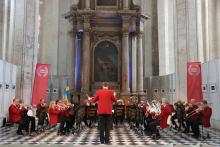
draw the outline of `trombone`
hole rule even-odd
[[[203,109],[202,105],[201,107],[200,105],[199,107],[188,114],[185,118],[186,119],[190,118],[191,117],[197,113],[201,112]]]

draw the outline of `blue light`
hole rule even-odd
[[[76,52],[75,67],[75,78],[74,76],[75,82],[75,87],[77,91],[80,91],[81,87],[80,86],[80,66],[81,62],[80,64],[81,56],[81,36],[82,34],[80,30],[79,31],[77,34],[77,39]]]

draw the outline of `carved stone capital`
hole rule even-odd
[[[138,38],[142,38],[143,37],[143,33],[145,32],[141,32],[140,31],[136,32],[137,39]]]
[[[85,32],[91,32],[90,19],[90,15],[83,15],[83,28]]]
[[[77,32],[76,28],[72,28],[69,32],[72,37],[75,37]]]
[[[126,30],[122,30],[122,36],[124,37],[128,37],[129,36],[129,32]]]
[[[125,23],[129,23],[131,19],[132,18],[128,15],[121,15],[123,25]]]
[[[83,22],[86,23],[90,23],[90,16],[92,15],[83,15],[82,18],[83,18]]]

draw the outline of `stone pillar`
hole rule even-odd
[[[129,34],[126,30],[124,33],[123,31],[122,44],[122,93],[128,93],[129,91],[129,48],[128,50],[129,46],[128,43],[129,37],[128,39]]]
[[[121,89],[122,95],[125,95],[129,93],[130,92],[129,83],[129,24],[130,26],[129,21],[129,17],[125,16],[122,16],[122,22],[123,20],[122,29],[122,82],[121,80],[122,86],[122,91]]]
[[[125,10],[129,9],[129,7],[128,0],[123,0],[123,9]]]
[[[70,70],[70,87],[74,89],[75,89],[75,83],[74,85],[75,81],[75,66],[76,52],[76,30],[77,29],[73,28],[71,34],[72,32],[71,36],[72,34],[72,48],[70,53],[71,55]]]
[[[137,91],[140,93],[144,92],[143,91],[143,51],[142,42],[143,32],[138,32],[137,37],[137,66],[138,64],[137,69]]]
[[[136,93],[137,89],[137,85],[136,87],[137,83],[137,38],[135,33],[132,37],[132,92],[135,93]]]
[[[85,9],[90,9],[90,0],[85,0]]]
[[[82,52],[82,78],[81,76],[82,82],[81,80],[82,84],[82,89],[81,87],[82,92],[89,92],[90,88],[89,89],[90,85],[90,62],[91,64],[90,59],[90,25],[89,16],[84,16],[84,25],[83,23],[84,27],[83,37]]]
[[[0,36],[1,34],[0,39],[1,39],[0,41],[2,45],[0,46],[2,51],[1,55],[1,59],[6,60],[7,60],[7,45],[8,25],[9,25],[8,22],[8,4],[9,6],[8,2],[10,1],[2,1],[0,2],[1,4],[0,8],[2,8],[1,11],[2,15],[1,13],[1,19],[0,17],[1,21],[0,26],[1,27]]]

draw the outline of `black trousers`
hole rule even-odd
[[[191,117],[190,117],[184,120],[186,124],[186,132],[189,132],[191,125],[192,127],[193,121]]]
[[[183,125],[183,128],[187,128],[186,127],[183,121],[183,115],[182,117],[178,117],[176,113],[171,117],[171,120],[172,124],[176,127],[174,128],[178,128],[180,131]],[[176,121],[175,123],[176,118],[179,124],[179,126],[177,126]]]
[[[72,116],[68,116],[64,117],[61,121],[60,119],[60,125],[59,132],[61,133],[65,133],[65,132],[69,133],[70,132],[70,128],[71,130],[73,125],[71,124],[73,123],[72,120],[73,122]]]
[[[108,143],[109,142],[110,132],[111,127],[112,129],[112,115],[108,114],[100,114],[99,117],[99,124],[100,136],[100,140],[103,144],[104,142]]]
[[[149,124],[149,129],[151,133],[156,135],[159,136],[160,136],[159,131],[157,128],[157,126],[161,125],[160,124],[160,121],[156,119],[153,119]]]
[[[29,123],[31,123],[31,128],[30,132],[34,132],[35,130],[36,125],[35,122],[35,117],[32,117],[28,116],[28,124],[26,128],[26,132],[29,132]]]
[[[29,123],[31,122],[31,130],[30,131],[33,132],[35,131],[36,124],[35,123],[35,117],[26,116],[22,118],[22,119],[19,123],[19,124],[18,128],[17,133],[21,133],[23,128],[24,129],[27,131],[25,132],[29,132]]]
[[[39,126],[43,126],[45,122],[47,119],[47,113],[45,112],[40,112],[38,116],[38,124]]]

